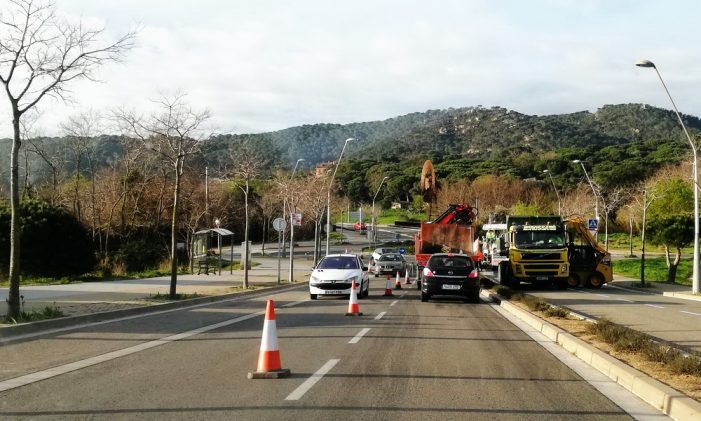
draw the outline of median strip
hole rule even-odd
[[[328,361],[310,377],[285,398],[285,400],[298,400],[303,397],[305,393],[309,390],[326,374],[341,360],[339,359],[332,359]]]

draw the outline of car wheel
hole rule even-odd
[[[430,299],[430,295],[429,294],[422,291],[421,294],[421,302],[426,302]]]
[[[317,298],[317,294],[311,294],[310,292],[310,299],[312,300],[316,300]]]
[[[597,289],[602,287],[604,283],[604,279],[602,275],[600,273],[596,272],[590,276],[587,282],[587,287]]]

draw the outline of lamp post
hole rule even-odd
[[[330,202],[330,193],[333,182],[344,152],[347,145],[349,141],[355,140],[355,138],[347,138],[344,144],[342,150],[328,186],[327,195],[327,213],[326,236],[326,255],[330,254],[329,253],[329,244],[331,226],[330,217],[331,219]]]
[[[561,201],[559,193],[555,185],[552,175],[550,171],[546,169],[541,172],[548,174],[550,178],[552,184],[558,200],[558,215],[561,216]]]
[[[595,197],[595,218],[598,222],[599,218],[598,205],[598,195],[590,178],[582,161],[577,159],[578,160],[573,160],[572,163],[577,163],[581,164],[581,166],[589,183],[590,186]]]
[[[646,68],[653,68],[655,71],[672,105],[679,122],[688,141],[691,147],[693,155],[693,162],[692,173],[694,196],[694,240],[693,257],[692,288],[692,293],[700,293],[699,254],[699,207],[698,184],[697,149],[688,132],[675,103],[670,93],[655,64],[648,60],[640,60],[635,63],[636,66]]]
[[[373,244],[375,244],[376,240],[376,224],[375,219],[376,221],[375,212],[375,202],[377,195],[378,195],[381,188],[384,183],[390,177],[386,176],[382,179],[382,180],[373,198],[372,203],[372,232]]]
[[[294,280],[293,272],[294,268],[294,223],[290,214],[290,245],[289,268],[288,280],[291,284]],[[301,158],[297,160],[294,168],[290,178],[290,182],[292,181],[295,174],[297,168],[300,162],[305,160]],[[293,200],[291,200],[291,207],[293,204]],[[290,195],[292,195],[292,191],[290,191]]]

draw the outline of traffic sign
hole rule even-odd
[[[277,218],[275,219],[274,219],[272,224],[274,229],[279,232],[284,231],[287,225],[286,221],[282,218]]]
[[[599,221],[596,219],[588,219],[588,230],[593,231],[598,231],[598,227]]]
[[[302,224],[302,213],[292,213],[290,214],[291,218],[291,223],[296,226],[301,226]]]
[[[399,251],[400,254],[405,254],[406,252],[405,248],[400,248]]]

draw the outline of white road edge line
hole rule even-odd
[[[188,306],[139,314],[113,319],[96,322],[91,322],[37,332],[3,338],[0,338],[0,344],[19,341],[36,337],[46,336],[63,332],[77,330],[90,327],[136,319],[146,317],[156,316],[168,313],[215,305],[223,303],[238,301],[265,296],[273,296],[294,289],[302,287],[304,285],[294,285],[275,291],[260,291],[260,293],[256,293],[233,297],[225,300],[215,301]]]
[[[369,332],[371,328],[363,328],[359,333],[348,342],[348,344],[353,344],[358,343],[363,336]]]
[[[375,320],[380,320],[386,313],[387,312],[382,312],[378,314],[374,319]]]
[[[601,294],[595,293],[597,294],[593,294],[595,295],[603,297],[610,298],[610,295]]]
[[[644,304],[647,306],[660,309],[664,309],[665,307],[657,305],[651,304]]]
[[[617,405],[633,418],[639,420],[666,420],[670,418],[603,374],[563,348],[526,323],[502,308],[498,305],[490,304],[492,308],[517,327],[578,375],[585,381]]]
[[[696,316],[701,316],[701,314],[700,313],[696,313],[687,311],[679,311],[682,313],[688,314]]]
[[[391,302],[389,306],[395,306],[393,305],[397,304],[398,300],[393,301],[392,304]]]
[[[249,314],[232,319],[162,338],[142,343],[134,346],[121,349],[48,369],[5,380],[0,382],[0,392],[13,389],[74,371],[118,358],[136,353],[175,341],[184,339],[209,331],[244,321],[265,314],[265,311],[260,311],[255,313]]]
[[[615,298],[615,300],[627,302],[631,303],[635,303],[635,301],[630,300],[622,298]]]
[[[339,359],[332,359],[328,361],[320,368],[314,373],[291,393],[284,400],[298,400],[322,378],[326,374],[341,360]]]

